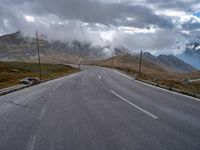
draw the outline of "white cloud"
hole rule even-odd
[[[26,21],[29,22],[33,22],[31,23],[35,22],[35,18],[32,16],[28,15],[24,15]]]
[[[126,33],[132,34],[141,33],[156,33],[156,28],[155,27],[143,28],[137,28],[131,27],[121,26],[117,28],[118,30],[123,32]]]
[[[197,36],[196,30],[199,34],[198,24],[200,24],[200,18],[193,16],[192,10],[196,11],[198,4],[193,0],[189,1],[185,0],[176,1],[172,0],[164,1],[166,0],[109,0],[109,2],[105,0],[81,0],[60,0],[56,1],[52,0],[37,0],[33,1],[21,0],[13,0],[5,1],[0,1],[0,34],[3,34],[20,30],[29,35],[35,35],[35,30],[38,29],[39,33],[42,34],[47,35],[50,40],[55,39],[69,41],[76,39],[82,41],[89,41],[96,45],[124,46],[134,51],[140,50],[141,49],[159,53],[178,53],[181,51],[173,48],[176,47],[177,36],[182,39],[192,36]],[[180,45],[180,47],[185,44],[183,39]]]
[[[103,40],[103,41],[107,42],[111,42],[109,43],[113,42],[113,38],[115,35],[116,34],[115,31],[102,31],[101,33],[100,31],[100,35]]]
[[[156,13],[160,15],[160,14],[169,16],[170,17],[174,17],[179,18],[186,15],[186,12],[182,11],[174,10],[166,9],[168,10],[158,10]]]

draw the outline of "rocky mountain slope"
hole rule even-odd
[[[183,73],[194,72],[198,70],[196,69],[190,65],[184,62],[180,59],[172,55],[160,55],[157,57],[151,54],[152,53],[145,52],[144,54],[143,52],[142,66],[144,70],[152,71],[165,72],[172,72]],[[126,53],[125,54],[119,55],[112,58],[111,58],[101,61],[96,62],[107,66],[115,65],[113,66],[131,66],[137,70],[137,69],[139,65],[139,56],[138,54],[134,55]]]
[[[179,55],[178,57],[189,64],[190,64],[199,69],[200,69],[200,43],[190,43],[192,44],[187,44],[185,52]]]
[[[8,34],[3,36],[0,36],[0,59],[3,60],[18,60],[31,59],[35,59],[35,57],[37,57],[36,43],[36,39],[35,38],[25,37],[19,32],[15,32],[17,33]],[[76,40],[72,41],[73,42],[57,41],[50,41],[44,38],[40,38],[39,41],[41,55],[44,56],[49,57],[51,53],[52,54],[59,54],[68,55],[68,54],[76,56],[86,57],[96,57],[105,58],[104,47],[95,47],[90,44],[92,43],[86,42],[80,42]]]
[[[186,63],[177,57],[172,55],[160,55],[157,57],[149,53],[145,52],[144,54],[143,52],[143,59],[147,60],[148,61],[161,67],[162,68],[164,68],[170,71],[179,72],[192,72],[196,70],[194,67]]]

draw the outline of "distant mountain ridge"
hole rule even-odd
[[[194,67],[186,63],[177,57],[172,55],[160,55],[157,57],[151,54],[151,53],[146,52],[144,53],[143,54],[143,59],[144,59],[150,62],[166,69],[171,71],[180,72],[191,72],[197,70]]]
[[[72,42],[64,41],[60,41],[56,40],[48,41],[45,36],[40,36],[39,41],[40,51],[42,55],[53,53],[59,54],[58,53],[74,55],[80,57],[103,58],[101,59],[108,57],[109,55],[106,50],[112,48],[109,46],[103,46],[105,47],[99,46],[93,46],[92,43],[85,41],[86,42],[81,42],[77,40],[71,41]],[[23,36],[23,34],[22,33],[18,31],[18,32],[0,36],[0,54],[1,52],[0,59],[3,60],[12,60],[31,59],[37,57],[36,43],[36,39],[34,38]],[[129,50],[122,46],[120,47],[115,47],[113,52],[112,55],[118,55],[129,52]]]
[[[165,73],[163,72],[180,73],[184,73],[195,72],[198,70],[196,69],[190,65],[184,62],[178,58],[172,55],[161,55],[157,57],[148,52],[144,52],[143,54],[142,61],[142,68],[147,72],[160,72]],[[111,59],[111,58],[101,61],[100,60],[100,64],[110,66],[111,64],[115,66],[125,66],[129,67],[134,68],[137,70],[139,67],[140,56],[137,54],[132,54],[126,53],[121,55],[115,56]]]
[[[178,55],[178,57],[189,64],[190,64],[199,69],[200,71],[200,43],[191,43],[186,45],[186,49],[183,54]]]
[[[60,64],[64,60],[70,57],[70,59],[74,58],[76,60],[80,57],[99,58],[103,59],[109,56],[105,51],[105,49],[110,49],[109,45],[104,47],[98,46],[92,46],[92,43],[86,41],[82,42],[75,40],[71,42],[59,41],[47,41],[44,36],[39,39],[41,55],[44,60],[54,61],[57,56]],[[13,60],[36,59],[37,57],[36,42],[36,38],[26,37],[19,31],[18,32],[1,36],[0,37],[0,60]],[[155,64],[161,68],[164,68],[171,71],[182,72],[190,72],[196,70],[195,68],[176,57],[172,55],[161,55],[157,57],[149,53],[145,52],[143,55],[143,59],[147,61],[147,63]],[[125,54],[130,53],[130,50],[125,47],[121,46],[122,47],[115,47],[112,55],[116,55],[116,56]],[[197,57],[200,57],[200,47],[198,44],[193,45],[189,46],[196,51],[192,51],[190,49],[186,50],[187,55],[191,55],[195,52],[195,53],[199,54]],[[132,59],[131,55],[126,57],[128,59]],[[127,60],[121,59],[125,61]]]
[[[28,58],[33,58],[37,56],[36,43],[36,39],[34,38],[28,37],[24,37],[18,30],[18,32],[1,36],[0,37],[0,54],[1,52],[0,59],[2,60],[11,59],[17,59]],[[107,55],[104,52],[105,47],[100,47],[96,46],[96,47],[92,46],[90,42],[82,42],[75,40],[71,42],[59,41],[49,41],[44,38],[40,38],[39,41],[40,48],[41,54],[58,53],[60,53],[73,54],[77,56],[98,57],[103,58]]]

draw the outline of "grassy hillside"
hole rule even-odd
[[[0,62],[0,89],[18,84],[20,80],[26,77],[38,77],[38,65],[37,63],[33,63],[15,62]],[[66,74],[71,74],[79,71],[78,69],[67,66],[52,64],[42,64],[41,69],[42,67],[42,79],[49,79]]]
[[[123,55],[121,55],[113,57],[113,66],[116,67],[114,66],[125,68],[132,68],[134,70],[138,70],[139,64],[139,58],[136,56],[134,56],[127,54]],[[145,60],[143,60],[142,63],[143,71],[145,71],[145,73],[149,73],[153,72],[157,73],[166,72],[166,70],[155,64],[149,62]],[[96,61],[93,63],[101,64],[99,65],[106,66],[110,66],[111,68],[112,64],[112,60],[110,57],[109,59]]]

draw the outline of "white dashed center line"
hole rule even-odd
[[[41,120],[43,117],[46,111],[47,107],[46,104],[41,111],[39,116],[38,119],[39,120]]]
[[[102,78],[100,74],[98,76],[100,81],[101,79],[102,81]]]

